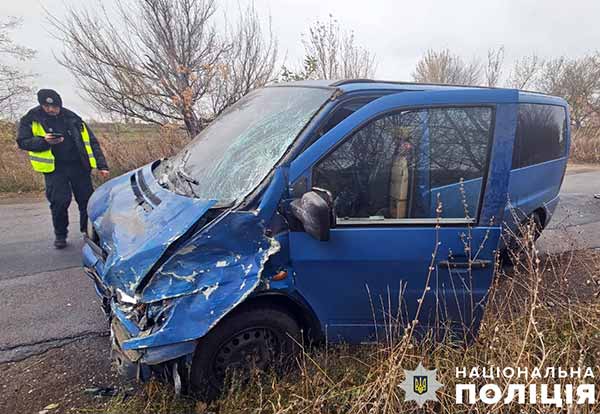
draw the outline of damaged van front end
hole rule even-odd
[[[111,338],[115,359],[122,372],[130,377],[147,378],[150,373],[148,367],[187,357],[188,364],[196,346],[196,339],[206,334],[219,320],[257,288],[267,259],[279,250],[278,242],[274,238],[265,236],[264,217],[254,212],[210,211],[215,201],[201,202],[193,199],[169,200],[174,196],[159,188],[148,166],[130,175],[146,182],[148,194],[153,194],[158,205],[149,201],[146,209],[138,205],[129,212],[124,206],[134,200],[125,201],[123,185],[132,185],[125,177],[111,184],[111,188],[97,193],[90,204],[90,219],[96,234],[90,232],[84,250],[84,267],[87,274],[92,277],[111,320]],[[192,237],[185,237],[199,225],[205,227]],[[108,210],[100,211],[97,206],[110,206]],[[141,223],[139,216],[147,216],[148,220]]]
[[[280,250],[279,235],[274,232],[271,225],[286,185],[285,168],[276,166],[298,134],[331,94],[329,89],[318,90],[303,98],[296,93],[288,94],[280,87],[252,94],[209,126],[178,155],[168,160],[159,161],[113,179],[96,190],[88,205],[89,223],[83,254],[84,271],[93,281],[110,321],[113,358],[120,372],[131,378],[146,380],[154,373],[171,379],[177,388],[182,385],[182,375],[189,375],[198,340],[207,334],[215,325],[262,285],[266,262]],[[257,119],[252,107],[253,101],[257,105],[274,107],[263,119]],[[241,118],[240,126],[231,125]]]

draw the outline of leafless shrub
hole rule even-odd
[[[538,82],[538,89],[543,92],[563,97],[570,104],[571,121],[575,128],[580,128],[584,126],[589,126],[591,121],[597,121],[598,113],[600,109],[600,55],[595,54],[573,59],[562,57],[549,60],[544,63]]]
[[[237,26],[230,29],[228,44],[231,46],[223,54],[220,65],[214,75],[209,96],[212,117],[217,115],[230,105],[234,103],[253,89],[261,87],[274,80],[274,70],[278,52],[278,45],[272,30],[270,17],[265,35],[263,25],[253,3],[250,3],[244,10],[240,10],[240,16]]]
[[[504,48],[503,46],[497,49],[489,49],[488,51],[486,64],[484,67],[484,74],[485,82],[486,86],[493,87],[498,86],[501,79],[504,61]]]
[[[59,62],[75,75],[81,88],[96,107],[102,111],[161,125],[174,122],[183,122],[190,136],[195,136],[215,112],[206,111],[208,97],[213,93],[224,95],[212,98],[213,107],[218,111],[239,98],[251,88],[261,86],[271,78],[277,50],[276,43],[272,36],[265,40],[253,6],[248,7],[246,15],[242,16],[230,39],[215,28],[214,16],[217,9],[215,0],[136,0],[132,2],[117,1],[115,10],[109,10],[99,1],[94,10],[80,6],[68,9],[65,18],[49,17],[65,49]]]
[[[482,75],[482,68],[480,62],[474,59],[470,62],[466,62],[458,55],[453,54],[449,49],[445,49],[438,51],[430,49],[425,54],[418,62],[412,75],[414,82],[427,83],[465,85],[476,85],[480,84]]]
[[[35,76],[8,62],[11,60],[24,62],[32,59],[35,54],[34,50],[15,44],[10,36],[10,32],[20,26],[22,20],[12,17],[0,19],[0,118],[8,118],[15,119],[17,111],[21,108],[24,98],[31,92],[32,88],[31,82]]]
[[[570,159],[577,162],[592,163],[600,163],[600,127],[583,127],[573,130],[571,140]]]
[[[527,89],[534,86],[542,66],[543,62],[535,53],[531,55],[522,57],[516,60],[509,78],[507,86],[518,89]]]
[[[282,80],[286,81],[308,79],[345,79],[368,78],[373,77],[376,69],[375,56],[366,49],[356,44],[354,33],[343,29],[338,20],[330,14],[328,21],[324,22],[318,20],[309,27],[307,34],[303,35],[302,42],[305,54],[302,69],[293,70],[283,67]]]

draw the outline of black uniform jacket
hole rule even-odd
[[[46,116],[40,105],[28,111],[20,120],[17,136],[17,143],[19,147],[24,150],[38,152],[45,151],[53,147],[40,137],[34,137],[32,131],[32,122],[36,121],[43,125]],[[65,108],[61,108],[61,115],[64,116],[66,127],[76,144],[84,168],[91,169],[89,164],[88,157],[81,134],[83,121],[77,114]],[[97,139],[87,124],[86,125],[90,140],[90,144],[97,164],[97,168],[101,170],[108,170],[108,166],[105,158]]]

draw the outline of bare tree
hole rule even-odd
[[[23,62],[32,59],[35,54],[34,50],[15,44],[10,37],[10,32],[16,28],[21,24],[21,20],[13,17],[10,17],[0,21],[0,118],[4,118],[9,117],[13,119],[26,96],[31,93],[32,89],[31,83],[34,75],[23,71],[19,67],[9,64],[10,60],[19,61]]]
[[[501,48],[495,49],[489,49],[487,55],[487,60],[486,64],[484,68],[484,75],[486,86],[490,87],[494,87],[499,84],[502,73],[504,61],[504,46],[499,47]]]
[[[340,77],[345,79],[356,78],[373,78],[376,70],[375,56],[371,54],[368,50],[355,44],[355,37],[353,32],[350,32],[343,35],[341,39],[342,41],[340,53],[341,57],[340,71],[339,73]]]
[[[301,70],[294,71],[283,64],[282,71],[280,75],[280,80],[284,82],[297,81],[309,79],[316,79],[317,67],[317,63],[315,58],[311,56],[305,56]]]
[[[228,105],[251,88],[260,84],[269,68],[269,60],[274,52],[272,38],[264,44],[255,13],[242,18],[232,40],[236,43],[232,45],[226,35],[217,31],[214,24],[216,0],[116,0],[116,10],[106,10],[99,0],[96,10],[70,8],[64,18],[49,17],[65,47],[59,62],[74,74],[81,88],[96,107],[105,112],[159,124],[183,122],[190,136],[195,136],[214,114],[205,110],[210,104],[209,96],[212,92],[227,91],[227,98],[216,106]],[[214,82],[225,82],[240,80],[241,85],[215,86]],[[263,47],[270,47],[269,57],[264,58]],[[259,64],[259,69],[249,67],[254,63]]]
[[[543,66],[538,83],[539,90],[554,95],[560,96],[566,99],[570,106],[571,121],[576,128],[583,126],[600,111],[600,54],[594,54],[579,58],[569,59],[562,57],[548,60]]]
[[[272,32],[271,19],[269,18],[266,35],[263,31],[259,16],[255,9],[254,4],[250,3],[245,10],[240,10],[240,17],[236,27],[230,30],[229,39],[230,48],[223,53],[217,70],[214,77],[209,97],[212,114],[215,116],[253,89],[261,87],[274,80],[275,67],[278,51],[278,43]]]
[[[454,84],[459,85],[477,85],[481,83],[482,68],[480,63],[476,60],[467,63],[459,56],[451,53],[449,49],[438,51],[430,49],[426,53],[419,61],[412,75],[413,79],[417,82],[424,83]]]
[[[508,86],[519,89],[524,89],[532,87],[535,87],[536,81],[543,64],[542,60],[535,54],[522,57],[516,60],[508,81]]]
[[[327,22],[317,21],[310,26],[307,34],[302,34],[302,42],[305,54],[302,69],[293,71],[283,66],[282,80],[321,79],[345,79],[370,78],[374,76],[376,69],[376,63],[375,56],[366,49],[356,44],[354,33],[343,29],[337,19],[330,15]]]
[[[565,75],[569,61],[563,55],[561,57],[550,59],[541,64],[539,77],[536,83],[536,88],[544,93],[555,94],[565,93],[566,86]]]

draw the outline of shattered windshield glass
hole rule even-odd
[[[329,89],[293,87],[270,87],[251,92],[223,113],[201,132],[176,156],[160,164],[155,173],[161,185],[177,193],[202,199],[216,199],[221,204],[228,204],[243,198],[262,181],[283,155],[306,124],[332,94],[333,90]]]

